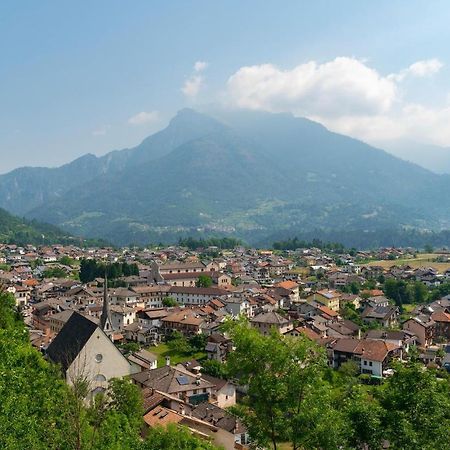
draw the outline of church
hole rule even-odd
[[[120,378],[132,374],[133,368],[129,362],[112,342],[111,337],[114,331],[112,325],[107,292],[107,282],[105,278],[104,290],[103,307],[99,325],[75,311],[61,330],[47,348],[46,354],[51,361],[60,365],[66,378],[67,384],[72,385],[81,381],[87,381],[91,399],[95,394],[105,391],[108,386],[108,381],[113,378]]]

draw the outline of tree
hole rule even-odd
[[[73,434],[70,422],[67,419],[64,400],[68,392],[68,388],[56,369],[45,361],[40,353],[31,347],[28,338],[28,333],[15,308],[15,303],[12,295],[0,291],[0,448],[9,449],[52,449],[67,448]]]
[[[66,255],[63,255],[59,260],[60,263],[64,265],[69,266],[71,267],[75,265],[75,260]]]
[[[212,284],[212,279],[211,277],[207,275],[201,274],[198,278],[197,283],[196,281],[196,286],[199,287],[207,288],[211,286]]]
[[[292,443],[293,449],[310,448],[335,449],[345,442],[344,434],[345,426],[340,412],[332,406],[329,386],[324,378],[326,359],[324,352],[306,337],[292,338],[285,337],[273,330],[269,336],[263,336],[256,330],[250,327],[244,318],[237,321],[228,321],[225,327],[234,343],[235,351],[230,354],[227,363],[233,376],[238,377],[240,383],[248,386],[248,392],[244,408],[236,409],[246,425],[255,444],[263,447],[269,444],[276,450],[279,441],[288,441]]]
[[[213,359],[209,359],[202,362],[202,373],[212,376],[217,378],[228,379],[229,375],[229,372],[226,364],[225,364]]]
[[[165,297],[162,301],[162,305],[165,307],[173,307],[178,306],[178,302],[172,297]]]
[[[218,450],[220,449],[207,441],[194,436],[191,433],[187,428],[175,425],[176,424],[169,424],[166,428],[158,427],[150,429],[145,441],[141,443],[139,450]]]
[[[57,267],[50,267],[46,269],[45,269],[43,273],[43,278],[63,278],[67,277],[67,273],[66,272],[63,268]]]
[[[178,331],[173,331],[167,341],[167,345],[171,351],[181,353],[186,355],[191,354],[193,350],[187,339]]]
[[[350,448],[365,448],[366,445],[369,450],[380,450],[383,437],[386,437],[382,425],[382,419],[384,411],[374,399],[370,396],[359,386],[354,386],[352,391],[348,397],[343,401],[344,405],[344,412],[349,425],[349,439]]]
[[[207,340],[207,336],[204,334],[195,334],[189,338],[189,343],[193,350],[198,352],[206,350],[205,349],[205,348]]]
[[[438,380],[432,371],[423,369],[419,364],[413,363],[406,366],[398,365],[395,369],[395,373],[380,392],[380,404],[384,409],[383,424],[387,437],[393,448],[400,448],[432,450],[442,450],[447,449],[450,441],[450,387],[448,381],[442,382]]]

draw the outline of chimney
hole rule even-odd
[[[170,366],[170,356],[166,356],[165,358],[166,366]]]

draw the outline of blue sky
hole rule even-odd
[[[450,117],[450,26],[450,3],[443,1],[385,1],[371,2],[349,1],[147,1],[27,1],[3,0],[0,4],[0,173],[24,165],[59,165],[87,152],[102,154],[110,150],[136,145],[143,138],[164,126],[176,111],[186,106],[201,108],[213,104],[276,111],[287,110],[319,120],[330,128],[374,143],[405,139],[450,146],[450,130],[445,129]]]

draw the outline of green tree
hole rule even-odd
[[[66,278],[67,274],[65,270],[59,267],[50,267],[46,269],[45,269],[43,273],[43,278]]]
[[[413,363],[408,366],[399,365],[395,368],[396,372],[388,381],[386,385],[380,391],[380,404],[384,408],[383,423],[387,438],[391,443],[393,448],[409,449],[440,450],[448,449],[450,440],[450,386],[448,380],[444,382],[438,380],[432,371],[423,369],[421,365]]]
[[[56,368],[47,363],[39,352],[32,348],[29,342],[26,328],[15,310],[15,302],[10,294],[1,291],[0,299],[0,449],[51,449],[70,448],[66,443],[71,442],[72,428],[67,416],[64,400],[68,393],[68,389]]]
[[[343,401],[344,407],[344,411],[349,427],[349,440],[350,448],[365,448],[366,445],[369,450],[380,450],[382,440],[385,435],[382,423],[382,419],[384,412],[376,400],[372,397],[360,386],[354,386],[350,394]]]
[[[173,331],[170,336],[170,337],[167,341],[168,346],[171,351],[181,353],[187,355],[193,353],[193,349],[186,338],[178,331]]]
[[[227,365],[218,361],[213,359],[209,359],[202,362],[202,373],[215,377],[225,379],[229,379],[229,373]]]
[[[72,258],[66,255],[63,255],[59,260],[60,263],[64,265],[72,267],[73,266],[76,264],[76,261]]]
[[[169,424],[166,428],[158,427],[150,429],[146,439],[139,445],[139,450],[218,450],[220,449],[207,441],[194,436],[192,434],[187,428],[175,425],[176,424]]]
[[[345,424],[341,413],[331,405],[330,387],[323,377],[326,366],[326,358],[324,352],[311,341],[306,338],[290,338],[282,336],[274,330],[266,337],[248,325],[246,320],[242,319],[235,322],[230,320],[225,327],[233,341],[236,349],[230,354],[227,363],[233,376],[239,377],[240,383],[249,386],[245,407],[236,410],[244,421],[255,444],[262,446],[270,445],[276,450],[280,441],[288,441],[292,443],[293,449],[308,448],[334,449],[345,443]]]
[[[212,284],[212,279],[210,276],[202,274],[202,275],[199,276],[197,282],[196,281],[196,286],[199,287],[207,288],[211,286]]]
[[[172,297],[165,297],[162,301],[162,305],[165,307],[173,307],[178,306],[178,302]]]

